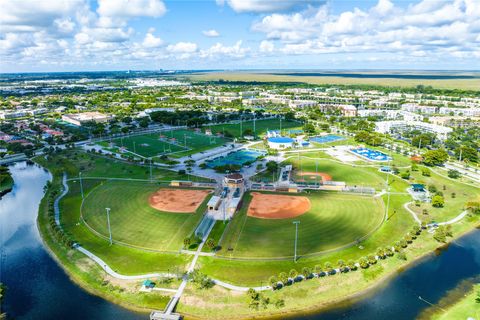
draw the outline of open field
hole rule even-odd
[[[269,130],[278,130],[282,129],[282,133],[285,134],[288,129],[301,129],[303,125],[299,122],[276,119],[269,119],[265,120],[255,120],[255,134],[258,136],[262,136]],[[242,124],[238,123],[232,124],[221,124],[209,126],[203,129],[211,128],[213,134],[219,133],[228,132],[238,139],[246,129],[254,130],[253,121],[251,121],[243,121]]]
[[[78,150],[68,150],[60,153],[52,155],[47,158],[43,157],[37,157],[35,161],[46,167],[50,165],[49,169],[54,173],[63,174],[64,170],[70,178],[78,177],[80,170],[83,178],[94,177],[119,178],[136,179],[149,179],[150,175],[150,167],[131,164],[123,161],[93,154]],[[155,180],[166,181],[177,180],[189,180],[189,175],[180,175],[174,171],[153,167],[152,170],[152,178]],[[208,179],[194,176],[190,176],[197,181],[207,181]]]
[[[147,183],[124,181],[108,181],[94,189],[86,198],[82,210],[82,214],[85,221],[89,226],[104,237],[108,237],[107,219],[104,208],[111,208],[110,219],[113,240],[130,245],[156,250],[175,251],[182,247],[183,239],[191,234],[201,218],[206,208],[207,197],[194,214],[185,214],[159,211],[149,206],[149,196],[158,190],[158,185]]]
[[[312,182],[321,181],[321,177],[310,175],[304,175],[304,172],[317,172],[317,167],[319,172],[329,175],[333,181],[344,181],[350,186],[357,186],[372,187],[378,190],[384,189],[386,182],[386,174],[379,172],[378,167],[355,167],[351,165],[339,163],[338,162],[322,159],[314,159],[300,156],[300,161],[297,156],[293,156],[284,163],[288,164],[292,164],[294,168],[295,180],[303,180]]]
[[[410,182],[424,184],[427,188],[430,186],[435,186],[437,190],[443,193],[445,201],[443,208],[435,208],[429,203],[423,203],[418,207],[413,204],[410,208],[416,212],[421,219],[424,217],[428,220],[432,220],[437,222],[441,222],[449,220],[459,215],[465,208],[465,204],[470,201],[480,201],[480,187],[470,186],[442,176],[432,171],[430,177],[422,176],[421,171],[411,172]],[[428,211],[428,216],[422,214],[424,208]]]
[[[164,154],[170,154],[175,157],[183,156],[207,150],[224,144],[228,141],[221,137],[214,136],[210,137],[192,130],[180,129],[178,130],[166,131],[158,133],[153,133],[117,138],[111,141],[103,141],[98,144],[108,148],[117,150],[118,148],[123,147],[130,152],[134,153],[146,158],[150,158]]]
[[[298,251],[299,255],[309,254],[337,248],[355,241],[371,232],[380,225],[383,219],[383,206],[381,199],[363,196],[326,192],[312,192],[306,195],[311,203],[311,208],[304,214],[294,218],[280,219],[261,219],[249,216],[247,212],[251,199],[251,194],[246,194],[241,208],[230,223],[221,245],[224,251],[219,254],[236,257],[286,257],[293,256],[293,248],[295,232],[295,226],[291,223],[295,220],[300,221],[299,230]]]
[[[480,89],[480,79],[404,79],[384,77],[372,78],[359,77],[352,77],[318,76],[312,75],[312,76],[264,73],[260,72],[223,72],[199,73],[193,75],[189,75],[188,78],[194,81],[217,81],[221,79],[229,81],[241,81],[250,82],[254,81],[261,82],[291,82],[312,84],[319,85],[325,84],[344,85],[373,85],[395,87],[414,87],[419,85],[430,86],[440,89],[453,89],[476,90]]]

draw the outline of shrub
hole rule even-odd
[[[460,178],[461,175],[459,171],[452,169],[448,170],[448,174],[447,172],[449,178],[457,179]]]
[[[443,196],[436,194],[438,195],[433,196],[432,199],[432,206],[438,208],[440,208],[444,206],[444,200]]]

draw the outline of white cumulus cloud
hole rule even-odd
[[[219,32],[214,29],[209,29],[211,30],[206,30],[202,31],[202,33],[204,36],[211,37],[218,37],[220,36]]]
[[[159,0],[98,0],[99,5],[97,11],[100,15],[110,17],[122,17],[120,18],[137,17],[145,16],[152,17],[159,17],[165,14],[166,10],[165,4]]]

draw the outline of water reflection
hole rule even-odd
[[[36,225],[36,221],[38,206],[43,194],[43,187],[50,178],[49,174],[40,167],[22,162],[9,167],[15,180],[15,185],[11,193],[4,196],[0,203],[0,245],[3,251],[2,265],[0,271],[0,280],[6,284],[8,288],[2,311],[7,313],[9,318],[38,320],[46,319],[147,319],[145,315],[130,312],[118,306],[89,294],[71,282],[67,276],[48,254],[43,247]]]

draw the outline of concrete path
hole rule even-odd
[[[166,273],[153,273],[137,275],[124,275],[120,274],[115,271],[109,266],[100,258],[81,246],[76,244],[75,249],[76,249],[84,254],[95,262],[109,275],[115,278],[123,280],[140,280],[149,278],[160,277],[176,277],[176,274]]]
[[[453,224],[460,221],[461,220],[468,214],[468,210],[466,210],[454,218],[450,220],[443,222],[436,223],[432,224],[428,224],[429,227],[434,225],[438,225],[438,226],[442,225],[446,225]],[[421,221],[418,217],[416,213],[408,207],[409,205],[415,203],[413,202],[409,202],[404,204],[404,208],[409,212],[410,212],[417,223],[421,225],[422,222]]]
[[[421,225],[422,221],[420,220],[415,212],[408,207],[409,205],[415,203],[413,202],[408,202],[404,204],[404,208],[410,213],[416,222],[420,225]]]
[[[56,224],[61,228],[60,218],[59,201],[68,193],[69,189],[67,181],[67,175],[68,174],[64,173],[62,178],[63,190],[61,194],[55,199],[54,204],[54,215]]]

